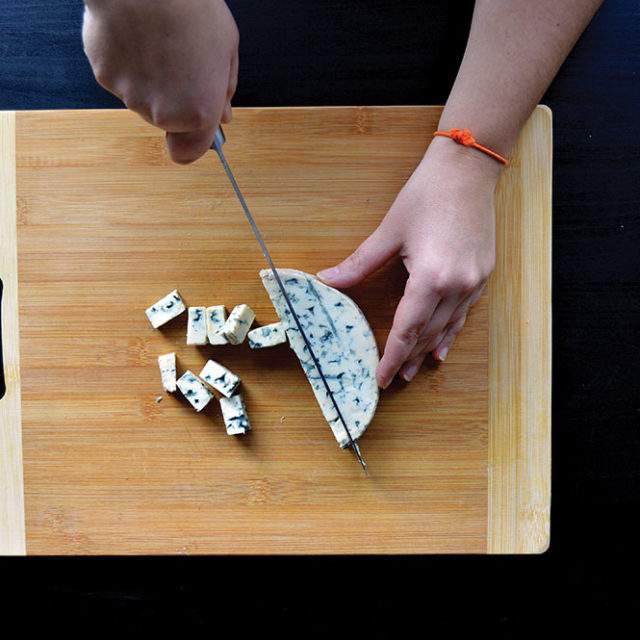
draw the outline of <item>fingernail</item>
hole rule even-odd
[[[444,362],[448,353],[449,349],[448,347],[444,347],[440,352],[438,356],[438,360],[442,362]]]
[[[333,267],[326,269],[315,274],[320,279],[326,281],[330,281],[338,276],[340,272],[338,267]]]
[[[409,382],[414,378],[417,373],[419,369],[419,366],[415,365],[411,365],[406,368],[402,375],[403,379],[407,382]]]

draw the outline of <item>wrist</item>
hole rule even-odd
[[[446,165],[484,182],[490,182],[494,187],[504,167],[502,163],[478,149],[462,145],[447,137],[441,136],[434,136],[425,155],[435,160],[439,163]]]

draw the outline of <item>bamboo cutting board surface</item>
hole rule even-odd
[[[247,346],[186,346],[186,313],[158,331],[151,328],[143,310],[176,287],[188,305],[250,304],[259,326],[278,319],[257,274],[266,262],[213,150],[190,167],[169,162],[162,134],[127,111],[7,112],[0,117],[2,140],[2,330],[7,394],[0,400],[2,475],[0,552],[16,554],[192,554],[527,553],[543,551],[548,546],[550,487],[550,327],[551,115],[538,106],[522,133],[496,191],[498,262],[489,287],[472,311],[445,364],[428,363],[410,385],[396,380],[381,396],[375,419],[359,442],[371,476],[367,478],[351,453],[339,449],[293,352],[285,345],[258,351]],[[225,153],[277,265],[314,273],[343,259],[375,229],[424,152],[440,115],[441,107],[235,108],[233,123],[226,127]],[[226,436],[217,401],[198,414],[179,395],[163,393],[156,356],[176,350],[179,370],[199,371],[210,357],[239,374],[253,431],[242,439]],[[364,311],[382,350],[406,275],[399,260],[392,261],[348,293]]]

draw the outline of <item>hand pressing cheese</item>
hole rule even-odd
[[[243,342],[255,318],[255,314],[251,308],[246,304],[236,305],[228,317],[222,330],[223,334],[229,343],[235,345],[239,344]]]
[[[239,377],[220,364],[210,359],[200,373],[200,378],[212,387],[227,397],[231,397],[241,382]]]
[[[188,314],[187,337],[186,343],[189,345],[203,345],[207,344],[206,310],[204,306],[188,307]]]
[[[376,342],[368,322],[359,307],[345,294],[324,284],[312,275],[292,269],[277,269],[280,277],[329,386],[354,441],[361,436],[373,418],[378,403],[378,386],[374,377],[379,358]],[[260,272],[263,284],[285,328],[291,347],[298,357],[311,385],[321,409],[341,447],[347,447],[350,443],[348,435],[325,388],[288,306],[270,269],[265,269]]]
[[[165,354],[158,356],[158,362],[160,370],[163,387],[167,392],[174,392],[176,389],[176,356],[175,352]]]
[[[177,290],[174,290],[168,294],[146,310],[146,314],[151,323],[153,328],[157,328],[165,324],[185,311],[185,306]]]
[[[228,398],[224,397],[220,398],[220,405],[226,429],[227,435],[242,435],[252,429],[247,416],[246,409],[243,398],[241,394],[237,394]]]
[[[200,379],[194,375],[191,371],[187,370],[177,381],[177,386],[193,407],[199,412],[207,405],[214,396]]]
[[[282,322],[278,322],[259,327],[250,331],[247,336],[250,348],[254,349],[268,347],[287,342],[286,333]]]

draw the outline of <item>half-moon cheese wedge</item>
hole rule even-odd
[[[324,284],[313,275],[294,269],[278,269],[278,274],[285,288],[307,338],[354,441],[360,437],[372,420],[376,410],[379,394],[375,373],[379,358],[377,346],[369,324],[361,310],[354,301],[343,293]],[[263,284],[287,333],[291,347],[297,355],[311,385],[321,409],[342,449],[350,445],[350,440],[316,367],[284,297],[270,269],[264,269],[259,272]]]

